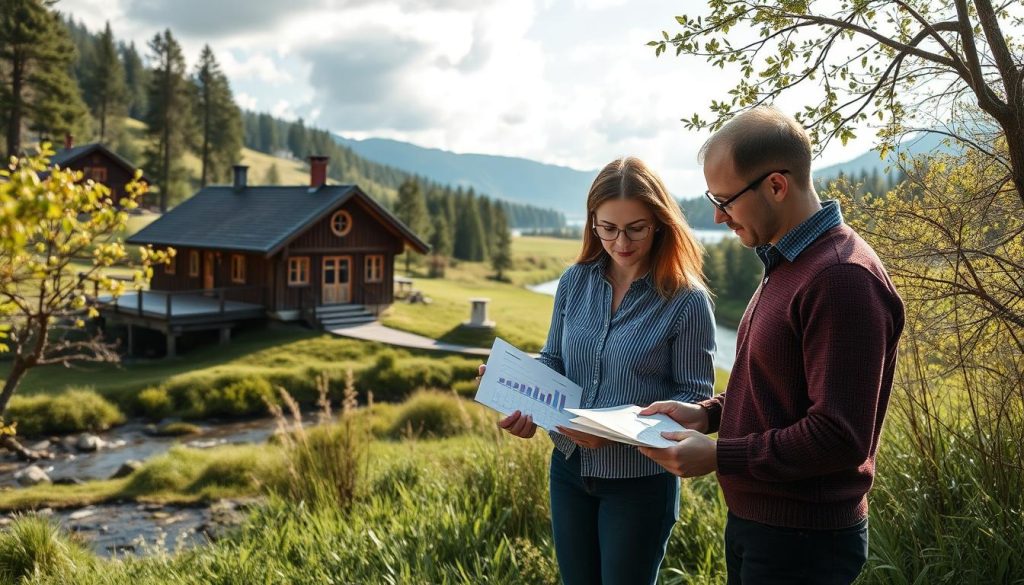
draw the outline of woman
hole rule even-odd
[[[583,387],[582,409],[634,404],[643,406],[665,399],[695,402],[711,397],[713,382],[714,323],[710,299],[702,278],[702,250],[661,180],[640,160],[629,157],[611,162],[599,173],[590,190],[587,203],[589,225],[578,260],[559,280],[548,338],[539,360]],[[560,427],[550,435],[555,445],[550,466],[550,495],[555,549],[563,581],[567,585],[655,583],[671,530],[678,515],[679,480],[629,445]],[[505,431],[525,439],[533,436],[537,428],[531,417],[518,411],[498,423]]]

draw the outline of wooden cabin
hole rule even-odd
[[[137,168],[130,162],[100,143],[91,143],[74,147],[72,135],[67,135],[64,147],[50,159],[50,164],[65,169],[71,169],[83,172],[85,180],[91,180],[104,185],[110,189],[113,202],[118,205],[126,193],[125,186],[134,178]],[[140,207],[144,207],[145,201],[138,201]],[[141,181],[146,182],[145,176]]]
[[[127,243],[174,249],[177,253],[171,265],[155,268],[149,291],[122,296],[115,304],[106,302],[103,315],[167,332],[170,349],[175,334],[189,330],[221,328],[223,341],[236,321],[258,317],[287,321],[300,320],[326,328],[372,319],[394,301],[394,260],[407,247],[421,253],[429,252],[429,246],[386,209],[354,185],[326,185],[327,157],[312,157],[310,186],[248,186],[246,166],[235,166],[233,185],[208,186],[129,238]]]

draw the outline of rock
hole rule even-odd
[[[88,506],[88,507],[78,510],[69,514],[68,518],[72,520],[78,520],[86,518],[95,515],[97,511],[94,506]]]
[[[94,452],[104,447],[104,441],[98,436],[88,433],[84,433],[78,437],[76,444],[77,449],[84,452]]]
[[[16,473],[15,474],[15,478],[20,485],[25,486],[32,486],[46,482],[51,482],[51,480],[45,471],[36,465],[31,465]]]
[[[158,520],[169,518],[172,515],[168,512],[164,511],[156,511],[151,514],[151,518]]]
[[[117,479],[126,477],[139,470],[143,465],[141,461],[135,460],[126,460],[119,468],[109,479]]]
[[[111,449],[124,447],[128,442],[124,439],[119,439],[103,443],[102,447],[106,449]]]
[[[51,442],[48,440],[43,440],[32,445],[28,447],[29,450],[34,451],[48,451],[51,447]]]
[[[83,485],[86,483],[82,480],[74,477],[63,477],[52,480],[55,485]]]
[[[43,508],[35,512],[36,515],[42,517],[49,517],[53,516],[54,512],[53,508],[46,507],[48,508]]]
[[[62,449],[68,452],[76,452],[77,448],[76,446],[77,442],[76,438],[72,436],[67,436],[60,440],[60,445]]]
[[[3,528],[8,526],[13,523],[14,520],[10,517],[4,516],[5,517],[0,517],[0,528]]]

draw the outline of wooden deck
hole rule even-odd
[[[203,328],[204,325],[214,325],[248,319],[261,318],[266,316],[266,310],[263,304],[228,299],[227,296],[240,293],[238,289],[213,289],[206,294],[195,291],[142,291],[126,293],[114,300],[110,295],[101,295],[98,299],[104,316],[142,319],[147,322],[160,321],[169,327]]]

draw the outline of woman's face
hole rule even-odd
[[[654,237],[654,232],[657,227],[655,217],[651,209],[644,202],[634,199],[613,199],[605,202],[596,209],[593,216],[593,227],[605,250],[616,264],[624,268],[647,265]],[[604,239],[614,237],[612,240]]]

